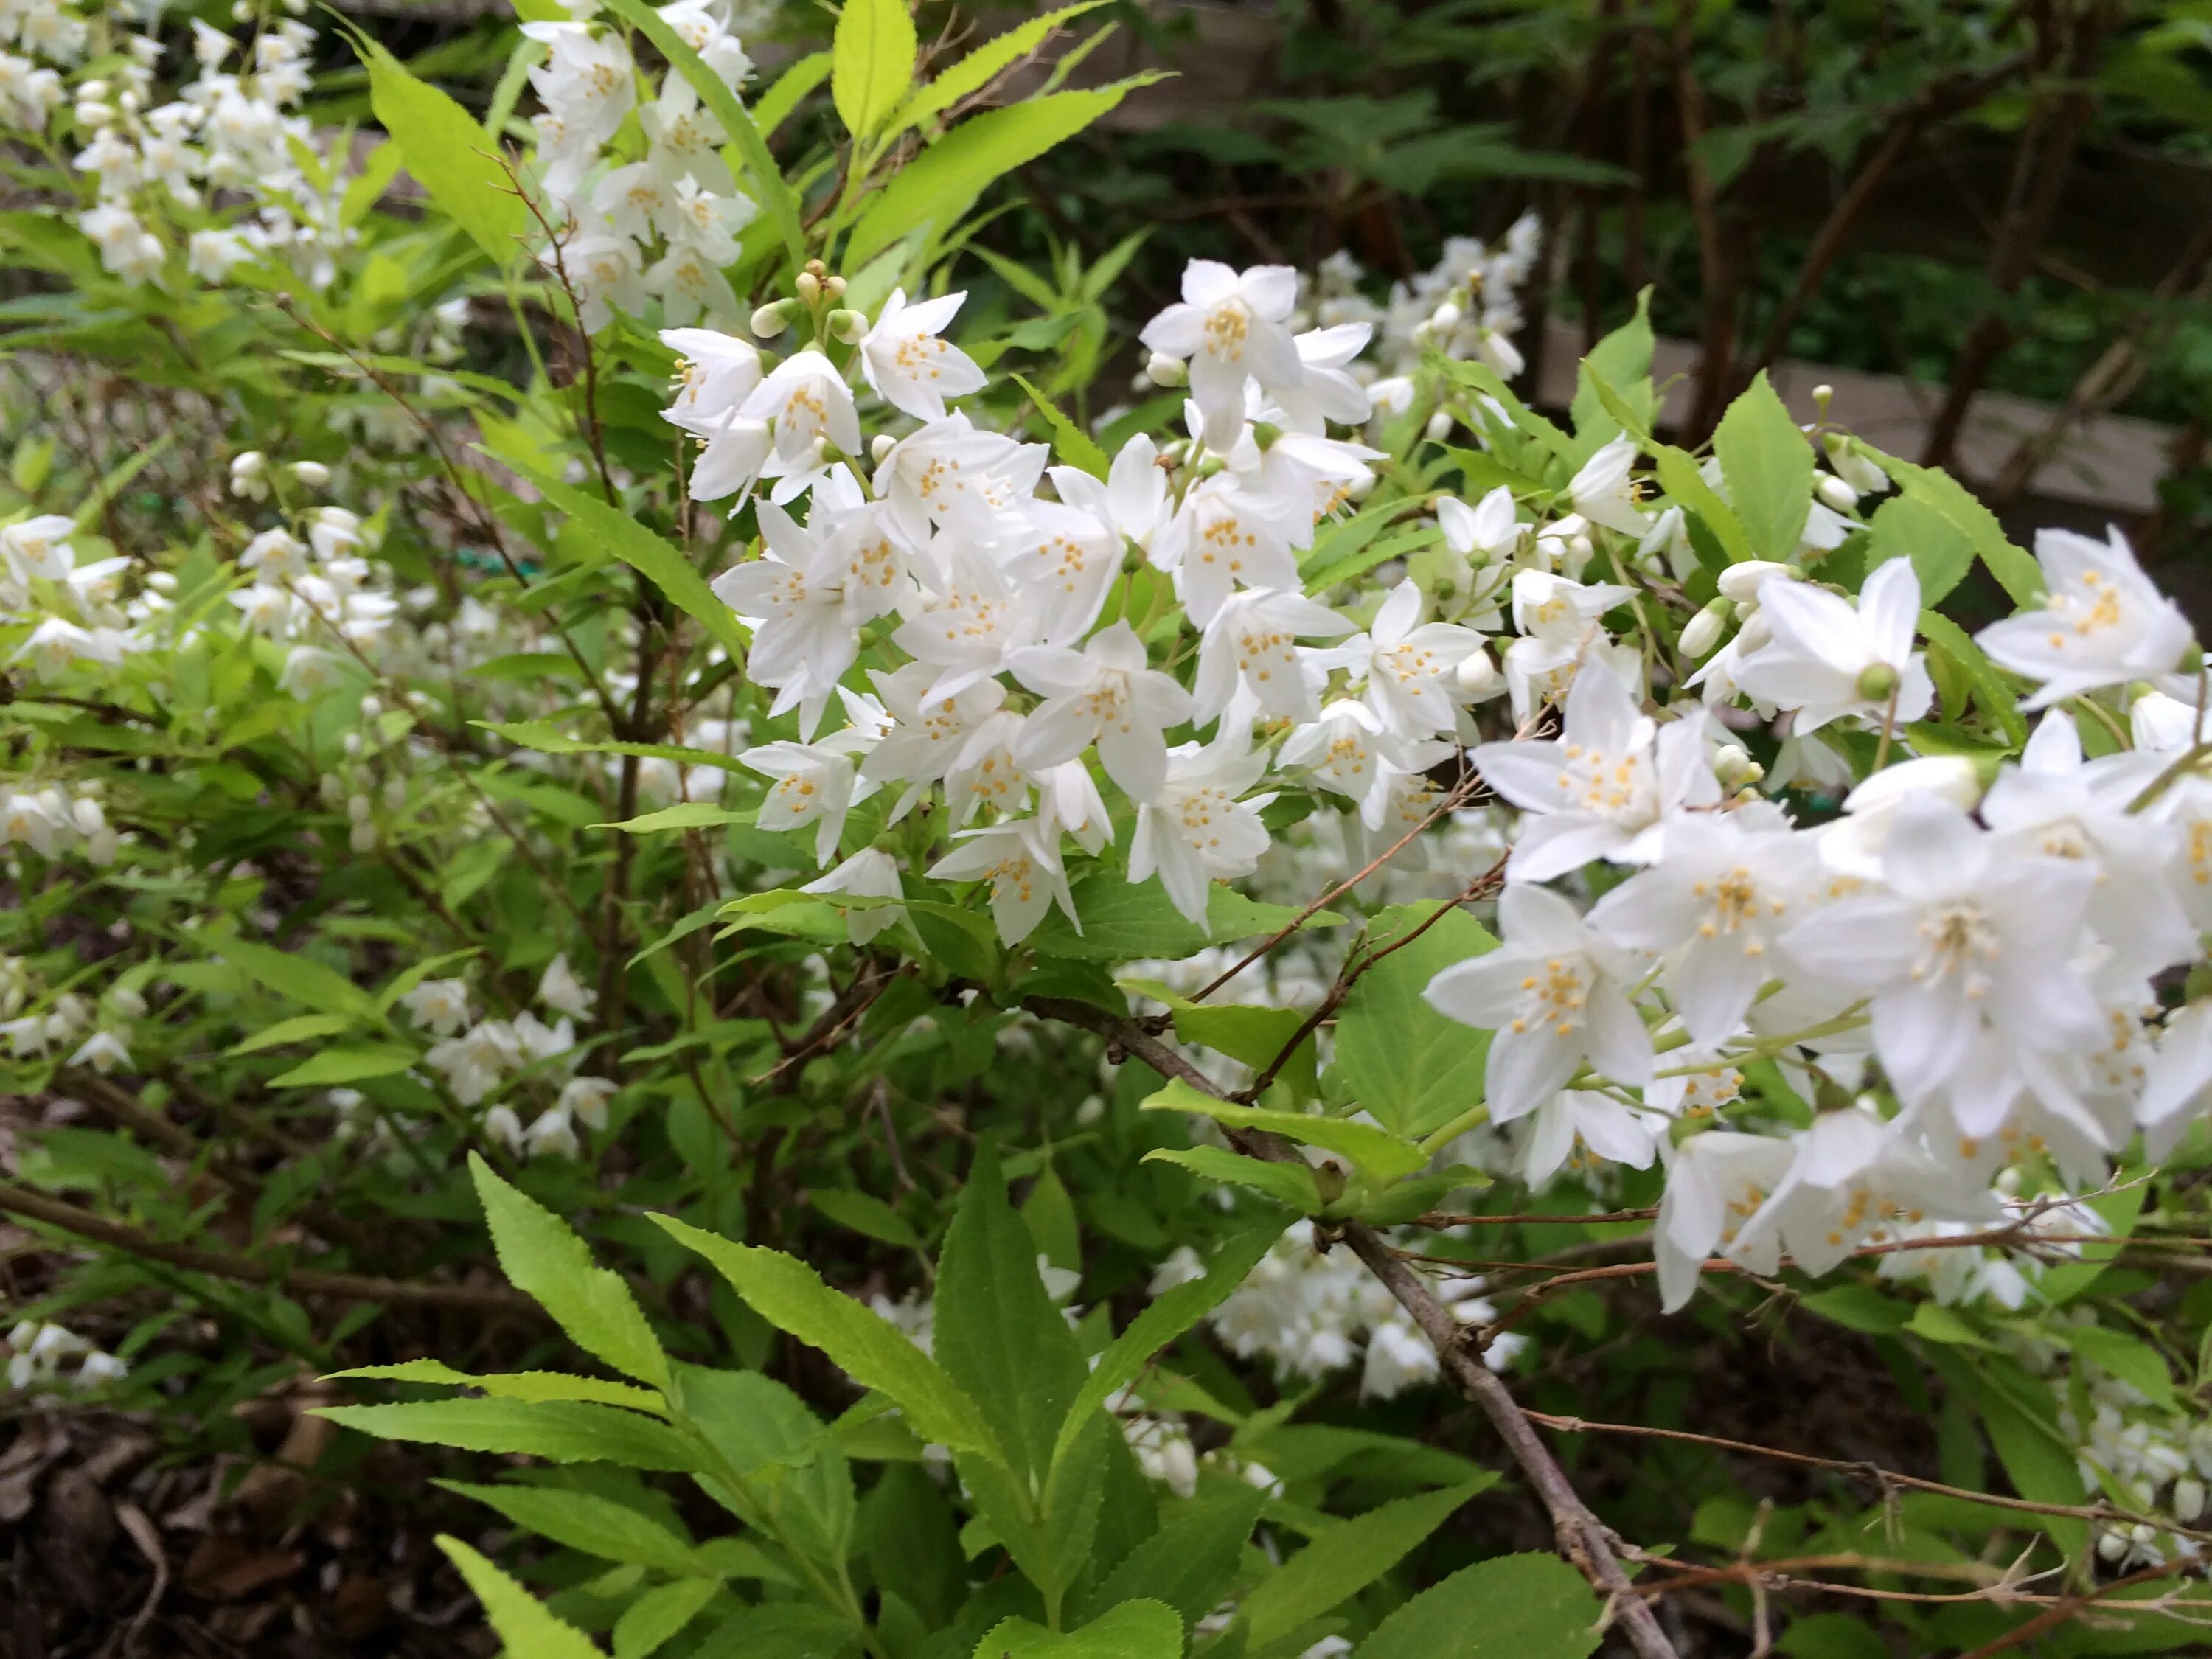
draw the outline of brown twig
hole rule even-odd
[[[71,1234],[78,1237],[173,1267],[301,1294],[327,1295],[353,1300],[485,1313],[516,1313],[542,1318],[542,1311],[531,1299],[506,1287],[410,1282],[310,1268],[280,1268],[244,1255],[157,1240],[137,1230],[8,1182],[0,1181],[0,1210]]]

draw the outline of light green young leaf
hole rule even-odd
[[[1494,1558],[1461,1570],[1395,1608],[1354,1651],[1355,1659],[1430,1659],[1449,1651],[1457,1659],[1583,1659],[1599,1645],[1600,1604],[1583,1577],[1557,1556],[1533,1553]]]
[[[729,606],[720,600],[678,550],[620,511],[588,493],[526,469],[517,469],[553,506],[582,525],[587,533],[613,556],[648,580],[678,608],[697,621],[734,659],[743,660],[748,643]]]
[[[739,100],[647,0],[605,0],[605,5],[641,31],[696,90],[705,107],[719,120],[744,164],[750,194],[760,203],[784,244],[794,271],[807,258],[806,240],[795,197],[760,132]]]
[[[1370,942],[1382,950],[1444,909],[1448,911],[1411,943],[1389,953],[1357,980],[1340,1006],[1336,1030],[1335,1074],[1377,1121],[1398,1134],[1418,1137],[1442,1126],[1482,1098],[1490,1035],[1438,1014],[1423,998],[1427,984],[1443,969],[1495,948],[1496,940],[1473,916],[1454,906],[1434,902],[1387,908],[1373,919]]]
[[[991,1401],[1002,1443],[1012,1455],[1012,1473],[1040,1483],[1053,1460],[1054,1439],[1085,1378],[1084,1358],[1067,1324],[1046,1291],[1038,1269],[1036,1241],[1009,1202],[996,1153],[988,1146],[976,1156],[942,1249],[936,1288],[933,1352],[954,1381],[973,1399]]]
[[[1814,462],[1812,447],[1761,371],[1725,413],[1715,434],[1714,442],[1735,516],[1744,528],[1755,557],[1785,562],[1796,553],[1809,513]]]
[[[915,230],[931,225],[940,234],[955,222],[991,184],[1084,130],[1119,104],[1129,91],[1158,77],[1142,75],[1097,89],[1060,92],[987,112],[959,125],[900,172],[875,198],[853,229],[842,260],[847,265],[860,265]]]
[[[1257,1071],[1273,1062],[1304,1023],[1304,1013],[1295,1008],[1277,1008],[1255,1005],[1196,1002],[1158,981],[1128,978],[1117,981],[1124,989],[1165,1004],[1171,1011],[1177,1038],[1223,1053]],[[1303,1043],[1282,1074],[1311,1087],[1315,1053],[1310,1041]]]
[[[907,94],[915,70],[917,42],[913,21],[903,0],[846,0],[835,29],[832,49],[832,100],[848,132],[858,140],[872,135]]]
[[[228,1055],[235,1056],[344,1031],[355,1023],[351,1016],[337,1013],[316,1013],[293,1017],[273,1024],[226,1050]]]
[[[514,190],[493,143],[466,111],[444,92],[416,78],[384,47],[356,31],[352,37],[369,75],[371,104],[377,118],[399,148],[409,173],[419,181],[438,207],[501,269],[519,257],[530,220],[528,209]]]
[[[1107,0],[1085,0],[1081,3],[1031,18],[987,40],[917,89],[896,113],[894,131],[917,125],[939,114],[984,88],[1005,70],[1036,50],[1054,31],[1078,16],[1107,3]]]
[[[1243,1283],[1282,1233],[1280,1224],[1268,1224],[1242,1233],[1224,1243],[1200,1278],[1172,1286],[1152,1302],[1098,1357],[1060,1425],[1050,1458],[1054,1467],[1065,1457],[1085,1424],[1113,1394],[1137,1377],[1152,1356],[1192,1328]]]
[[[1187,1169],[1200,1178],[1218,1183],[1244,1185],[1305,1215],[1317,1215],[1326,1206],[1310,1169],[1302,1164],[1269,1162],[1206,1145],[1185,1149],[1161,1148],[1146,1152],[1140,1161],[1169,1163]]]
[[[466,1450],[537,1456],[555,1463],[605,1462],[645,1471],[678,1472],[693,1470],[697,1460],[691,1446],[666,1425],[633,1413],[587,1403],[458,1398],[380,1405],[317,1408],[317,1414],[375,1437],[447,1446]]]
[[[667,1358],[622,1276],[594,1264],[586,1246],[566,1224],[499,1177],[480,1157],[471,1152],[468,1164],[501,1268],[514,1285],[539,1303],[578,1346],[613,1369],[660,1390],[668,1383]]]
[[[1932,609],[1923,611],[1917,623],[1918,630],[1934,648],[1950,657],[1965,671],[1982,706],[1996,718],[2013,747],[2024,745],[2028,736],[2026,722],[2018,709],[2018,696],[1993,662],[1966,632],[1948,617]]]
[[[752,112],[755,126],[763,137],[771,137],[795,110],[799,102],[831,74],[832,55],[830,52],[814,52],[792,63],[756,100]]]
[[[1018,373],[1008,376],[1023,390],[1052,432],[1054,448],[1062,460],[1101,480],[1107,478],[1111,462],[1097,441],[1054,405],[1042,392]]]
[[[1919,580],[1923,605],[1932,608],[1954,590],[1972,568],[1975,547],[1954,522],[1923,498],[1900,495],[1883,502],[1868,522],[1871,538],[1865,563],[1869,573],[1897,557],[1908,559]]]
[[[1654,416],[1655,394],[1650,382],[1654,337],[1649,320],[1650,288],[1639,294],[1635,316],[1597,342],[1578,369],[1578,386],[1570,409],[1575,427],[1575,447],[1584,459],[1625,430],[1640,441],[1648,436]]]
[[[1740,563],[1757,556],[1736,514],[1705,482],[1693,457],[1674,446],[1654,443],[1650,447],[1659,483],[1669,498],[1703,522],[1717,541],[1728,563]]]
[[[2045,587],[2040,567],[2027,552],[2008,540],[1997,517],[1948,472],[1902,461],[1862,445],[1860,449],[1886,471],[1908,498],[1922,501],[1944,516],[1973,547],[1985,566],[2017,606],[2025,609],[2039,605]]]
[[[601,823],[590,826],[598,829],[613,829],[634,834],[754,823],[757,814],[753,810],[732,811],[707,803],[684,802],[617,823]]]
[[[478,1389],[495,1398],[523,1401],[579,1401],[619,1407],[658,1415],[665,1413],[665,1403],[660,1393],[624,1383],[556,1372],[540,1371],[470,1376],[434,1359],[422,1358],[392,1364],[357,1368],[330,1374],[322,1380],[367,1379],[462,1386]]]
[[[911,1225],[888,1204],[871,1194],[855,1189],[835,1188],[811,1190],[806,1196],[809,1204],[835,1224],[896,1248],[920,1250],[924,1244]]]
[[[689,1577],[658,1586],[640,1595],[620,1616],[612,1631],[614,1659],[644,1659],[672,1640],[714,1599],[721,1588],[715,1579]]]
[[[1228,1126],[1265,1130],[1339,1154],[1367,1174],[1388,1180],[1401,1179],[1425,1165],[1428,1158],[1420,1149],[1386,1130],[1350,1120],[1238,1105],[1205,1094],[1177,1078],[1142,1103],[1142,1109],[1182,1111],[1206,1115]]]
[[[1242,1615],[1247,1627],[1247,1650],[1256,1652],[1360,1591],[1413,1550],[1459,1508],[1499,1478],[1492,1473],[1479,1480],[1385,1504],[1327,1531],[1261,1580],[1243,1600]]]
[[[2161,1409],[2172,1409],[2176,1392],[2166,1362],[2154,1346],[2126,1332],[2093,1323],[2071,1328],[2068,1340],[2074,1353],[2138,1390]]]
[[[975,1649],[974,1659],[1181,1659],[1183,1647],[1183,1621],[1173,1609],[1158,1601],[1135,1600],[1121,1602],[1093,1621],[1071,1632],[1055,1632],[1024,1619],[1009,1619],[993,1627]]]
[[[958,1388],[943,1369],[885,1320],[857,1301],[832,1289],[803,1262],[773,1250],[736,1243],[662,1214],[650,1218],[680,1243],[709,1260],[757,1313],[799,1340],[820,1349],[864,1388],[875,1389],[896,1401],[923,1439],[1003,1462],[1005,1455],[977,1403]]]
[[[267,1081],[269,1087],[325,1087],[341,1086],[406,1071],[419,1062],[417,1051],[395,1043],[329,1048]]]
[[[323,1012],[345,1016],[349,1021],[374,1022],[375,1003],[371,994],[324,963],[306,957],[232,936],[210,943],[210,952],[246,974],[261,986],[286,1000]]]
[[[552,1613],[517,1582],[468,1545],[442,1534],[436,1540],[483,1607],[488,1622],[504,1644],[507,1654],[524,1659],[605,1659],[600,1650],[587,1637]]]
[[[488,1505],[518,1525],[559,1545],[617,1563],[630,1563],[679,1576],[698,1571],[692,1547],[656,1519],[636,1510],[591,1493],[530,1486],[481,1485],[441,1479],[434,1484]]]

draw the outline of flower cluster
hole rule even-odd
[[[117,1356],[95,1348],[93,1344],[58,1323],[26,1320],[16,1324],[9,1333],[5,1345],[9,1352],[6,1373],[9,1387],[18,1391],[53,1387],[65,1381],[77,1389],[91,1389],[118,1382],[128,1374],[129,1365]],[[70,1366],[65,1376],[63,1367]]]
[[[574,1074],[583,1057],[574,1022],[590,1018],[599,994],[578,981],[563,953],[544,969],[537,990],[538,1001],[556,1017],[550,1024],[526,1008],[510,1018],[475,1018],[468,986],[459,979],[424,979],[407,989],[398,1000],[417,1028],[441,1039],[423,1054],[424,1063],[441,1076],[449,1093],[464,1106],[476,1107],[502,1089],[512,1075],[550,1073],[559,1083],[556,1100],[526,1123],[514,1103],[495,1103],[483,1115],[483,1131],[489,1139],[520,1157],[579,1157],[582,1150],[577,1126],[596,1131],[607,1127],[609,1103],[618,1085],[602,1077]]]

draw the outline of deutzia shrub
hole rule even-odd
[[[1109,110],[1127,85],[996,99],[1066,12],[927,64],[903,6],[848,0],[830,47],[762,85],[722,4],[530,6],[486,122],[360,38],[380,139],[342,144],[305,113],[313,31],[278,11],[182,37],[49,3],[7,11],[0,88],[39,200],[0,231],[41,282],[9,314],[26,349],[109,366],[166,430],[62,443],[22,407],[0,548],[9,907],[0,1013],[21,1118],[0,1207],[88,1261],[57,1273],[8,1339],[12,1389],[217,1414],[270,1378],[217,1359],[215,1335],[331,1375],[350,1430],[544,1465],[464,1492],[532,1538],[549,1605],[461,1539],[445,1545],[509,1650],[936,1656],[1685,1651],[1653,1604],[1690,1583],[1747,1583],[1766,1522],[1730,1487],[1679,1524],[1732,1567],[1703,1569],[1596,1519],[1540,1428],[1590,1429],[1546,1369],[1668,1312],[1668,1342],[1818,1319],[1871,1343],[1942,1427],[1941,1479],[1839,1462],[1802,1570],[1984,1587],[1989,1627],[1898,1613],[1915,1651],[1983,1642],[2075,1596],[2158,1636],[2197,1559],[2211,1459],[2185,1305],[2136,1304],[2136,1263],[2188,1234],[2211,1078],[2212,780],[2204,652],[2121,538],[2047,530],[2025,551],[1956,480],[1887,455],[1754,380],[1700,453],[1669,443],[1642,313],[1596,347],[1560,419],[1516,395],[1534,220],[1383,295],[1356,268],[1188,262],[1171,304],[1090,337],[1134,246],[1074,272],[1066,328],[1012,317],[1062,293],[973,241],[988,185]],[[1398,1571],[1501,1474],[1425,1437],[1454,1389],[1477,1406],[1528,1490],[1535,1548]],[[786,127],[824,85],[842,136],[811,153]],[[487,1337],[490,1315],[557,1326],[566,1358]],[[1383,1430],[1293,1417],[1392,1410]]]

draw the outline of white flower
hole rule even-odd
[[[1878,721],[1892,717],[1900,725],[1922,719],[1933,702],[1933,686],[1920,657],[1911,650],[1920,608],[1919,581],[1908,560],[1893,559],[1866,578],[1856,606],[1839,595],[1782,576],[1771,576],[1759,585],[1759,612],[1771,633],[1770,641],[1736,660],[1731,672],[1735,683],[1752,696],[1798,713],[1792,732],[1806,735],[1834,720],[1856,714]]]
[[[1948,1087],[1954,1115],[1966,1134],[1987,1133],[1999,1122],[2026,1076],[2038,1072],[2035,1053],[2095,1045],[2106,1024],[2073,963],[2095,872],[2080,862],[2010,853],[1946,800],[1920,796],[1898,807],[1882,856],[1881,874],[1888,892],[1863,894],[1819,908],[1782,937],[1782,949],[1793,965],[1814,980],[1871,998],[1871,1026],[1876,1053],[1900,1097],[1911,1103]]]
[[[1318,720],[1295,731],[1283,744],[1277,759],[1281,767],[1310,767],[1313,781],[1324,789],[1347,797],[1359,806],[1363,825],[1370,830],[1379,829],[1390,801],[1392,780],[1419,774],[1448,758],[1453,751],[1449,744],[1403,738],[1385,727],[1382,720],[1365,705],[1342,698],[1322,708]]]
[[[1652,1041],[1621,988],[1634,980],[1628,957],[1596,934],[1565,900],[1541,887],[1510,885],[1498,902],[1498,921],[1506,939],[1499,949],[1440,971],[1425,989],[1425,999],[1439,1012],[1468,1025],[1494,1031],[1486,1078],[1492,1122],[1504,1123],[1533,1111],[1560,1090],[1583,1065],[1618,1083],[1638,1086],[1648,1080],[1653,1067]]]
[[[1575,474],[1567,489],[1575,512],[1589,521],[1640,539],[1650,528],[1650,519],[1639,509],[1638,487],[1630,472],[1638,453],[1636,441],[1625,434],[1613,440],[1595,453]]]
[[[1055,902],[1079,934],[1082,929],[1068,888],[1059,846],[1059,828],[1040,818],[1031,817],[1006,822],[966,833],[958,844],[926,872],[933,878],[952,880],[988,879],[994,919],[1002,942],[1011,946],[1029,936]]]
[[[864,447],[850,392],[838,369],[818,350],[809,347],[780,363],[738,408],[741,417],[774,423],[777,461],[787,465],[805,459],[817,441],[827,441],[848,456],[861,455]]]
[[[894,407],[920,420],[937,420],[945,416],[945,399],[982,390],[988,382],[981,370],[968,356],[940,337],[965,300],[964,290],[908,305],[902,289],[896,289],[859,344],[862,371],[869,386]]]
[[[1035,587],[1042,597],[1041,634],[1046,644],[1066,645],[1081,639],[1097,620],[1113,581],[1121,573],[1124,550],[1119,539],[1090,512],[1061,503],[1033,499],[1023,501],[1008,520],[1008,533],[998,546],[998,562],[1012,581]]]
[[[538,1115],[522,1133],[522,1151],[526,1156],[533,1159],[543,1157],[576,1158],[582,1150],[568,1109],[557,1106]]]
[[[69,543],[77,531],[74,520],[58,514],[37,515],[0,528],[0,558],[20,582],[42,579],[59,581],[66,579],[74,565],[74,552]]]
[[[1063,502],[1087,512],[1125,543],[1149,551],[1155,535],[1168,516],[1168,488],[1165,471],[1158,465],[1158,452],[1150,435],[1140,433],[1131,437],[1116,455],[1103,483],[1075,467],[1061,466],[1049,469],[1054,486]]]
[[[763,377],[760,353],[750,342],[716,331],[691,328],[672,328],[660,331],[661,342],[678,353],[677,396],[663,417],[694,433],[711,434],[730,417],[758,386]]]
[[[1598,1160],[1649,1169],[1666,1133],[1668,1119],[1658,1112],[1632,1106],[1595,1091],[1563,1090],[1535,1110],[1521,1149],[1516,1171],[1531,1191],[1540,1188],[1582,1148],[1577,1164]]]
[[[1664,826],[1688,809],[1717,804],[1720,793],[1696,720],[1678,720],[1662,727],[1640,712],[1631,693],[1607,668],[1591,664],[1577,675],[1565,701],[1562,735],[1555,740],[1510,740],[1480,745],[1471,760],[1496,794],[1533,814],[1516,843],[1508,873],[1516,881],[1542,881],[1569,872],[1596,859],[1644,865],[1660,856]]]
[[[1188,493],[1182,506],[1154,538],[1151,552],[1155,564],[1170,570],[1190,622],[1201,628],[1208,626],[1234,589],[1240,587],[1295,592],[1302,586],[1292,548],[1296,532],[1292,519],[1281,502],[1251,493],[1232,474],[1223,473],[1203,481]]]
[[[1157,873],[1176,908],[1196,927],[1206,927],[1211,882],[1213,878],[1234,879],[1251,873],[1270,842],[1258,813],[1274,798],[1269,793],[1241,801],[1237,799],[1266,770],[1267,756],[1249,750],[1244,732],[1232,729],[1209,744],[1184,744],[1169,751],[1167,775],[1158,796],[1140,805],[1131,848],[1128,878],[1137,884]]]
[[[402,994],[398,1000],[417,1026],[447,1037],[455,1035],[471,1019],[466,983],[458,979],[425,980]]]
[[[710,252],[686,243],[671,243],[662,257],[645,270],[640,280],[643,291],[661,300],[665,317],[674,325],[686,325],[702,316],[715,319],[733,319],[738,313],[738,301]],[[818,431],[809,427],[799,439],[800,424],[795,421],[787,428],[794,434],[793,447],[780,447],[780,459],[787,462],[805,453],[803,444],[811,444]],[[797,395],[787,392],[785,408],[794,403]],[[819,356],[814,353],[801,353],[800,356]],[[811,404],[804,411],[813,413]]]
[[[2045,683],[2022,706],[2033,709],[2095,689],[2162,675],[2174,670],[2190,645],[2191,630],[2186,616],[2145,576],[2126,540],[2115,527],[2104,544],[2069,531],[2044,530],[2034,545],[2047,587],[2043,607],[1990,624],[1977,635],[1978,642],[1998,665]]]
[[[1324,663],[1347,669],[1355,685],[1364,684],[1365,703],[1388,729],[1407,738],[1449,734],[1455,727],[1458,669],[1484,650],[1481,636],[1468,627],[1438,622],[1421,623],[1425,598],[1418,586],[1408,578],[1392,589],[1378,609],[1370,628],[1322,654]]]
[[[1002,670],[1013,653],[1036,643],[1042,598],[1031,585],[1012,583],[986,552],[965,542],[954,544],[940,579],[928,582],[921,607],[892,633],[893,641],[916,660],[940,671],[926,696],[929,702],[952,696]]]
[[[1045,446],[1020,444],[1001,434],[976,430],[964,414],[956,410],[898,441],[880,458],[873,478],[874,493],[889,503],[902,533],[916,545],[928,541],[932,525],[981,541],[994,540],[1002,532],[1001,517],[1032,492],[1048,459]]]
[[[1797,921],[1804,894],[1820,877],[1816,849],[1809,839],[1792,833],[1778,811],[1684,815],[1666,825],[1659,862],[1605,895],[1589,913],[1594,929],[1624,947],[1666,957],[1662,977],[1671,1002],[1696,1042],[1710,1048],[1735,1035],[1761,986],[1781,971],[1769,951],[1784,927]]]
[[[95,1031],[69,1057],[70,1065],[88,1065],[103,1075],[120,1068],[128,1069],[131,1063],[127,1047],[121,1036],[112,1031]]]
[[[874,784],[857,779],[852,755],[834,738],[823,744],[773,743],[747,750],[737,757],[742,764],[774,780],[759,811],[757,825],[763,830],[778,831],[799,829],[811,823],[817,826],[815,856],[817,864],[829,865],[834,858],[850,806],[874,792]]]
[[[597,1000],[598,992],[586,988],[572,971],[564,951],[556,955],[543,972],[538,988],[538,999],[555,1012],[580,1020],[588,1018]]]
[[[1045,699],[1030,715],[1015,750],[1016,760],[1032,773],[1073,760],[1094,742],[1107,774],[1130,798],[1141,803],[1157,797],[1167,774],[1165,730],[1190,718],[1193,699],[1171,677],[1151,668],[1144,646],[1125,619],[1100,630],[1078,650],[1051,647],[1030,647],[1013,653],[1008,665],[1022,684]]]
[[[1498,559],[1510,552],[1518,541],[1521,527],[1516,520],[1514,497],[1510,488],[1501,485],[1491,490],[1474,508],[1455,497],[1443,497],[1436,502],[1436,515],[1448,546],[1465,558],[1480,554],[1485,561]]]
[[[854,855],[827,873],[803,885],[799,890],[814,894],[853,896],[900,900],[904,896],[896,864],[888,852],[871,847]],[[904,913],[902,904],[896,903],[850,908],[845,912],[848,937],[855,945],[865,944],[898,921]]]
[[[1733,1247],[1741,1229],[1787,1173],[1792,1159],[1792,1145],[1787,1140],[1716,1129],[1691,1136],[1678,1148],[1669,1170],[1655,1231],[1654,1253],[1657,1263],[1663,1309],[1672,1313],[1687,1303],[1697,1289],[1701,1265],[1717,1246]]]
[[[861,776],[877,782],[898,781],[910,785],[890,815],[891,823],[903,817],[929,784],[942,779],[958,760],[972,732],[1003,703],[1006,688],[995,679],[981,679],[950,697],[927,696],[938,672],[927,663],[909,663],[890,675],[877,670],[872,678],[893,722],[890,729],[860,761]]]
[[[606,1079],[578,1075],[563,1085],[555,1109],[571,1115],[574,1120],[594,1130],[604,1130],[607,1125],[607,1103],[618,1091],[618,1085]]]
[[[1304,377],[1300,353],[1285,324],[1297,301],[1297,276],[1289,266],[1259,266],[1239,272],[1214,260],[1194,259],[1187,266],[1182,283],[1182,301],[1163,309],[1143,330],[1139,338],[1152,351],[1188,361],[1192,396],[1204,416],[1207,446],[1224,453],[1234,446],[1244,422],[1246,382],[1254,378],[1267,388],[1295,388]]]
[[[1317,666],[1310,679],[1297,638],[1334,638],[1350,632],[1352,625],[1330,609],[1292,590],[1248,589],[1227,598],[1204,629],[1194,687],[1195,714],[1202,723],[1223,714],[1240,684],[1267,713],[1310,721],[1317,713],[1316,684],[1323,678]]]

